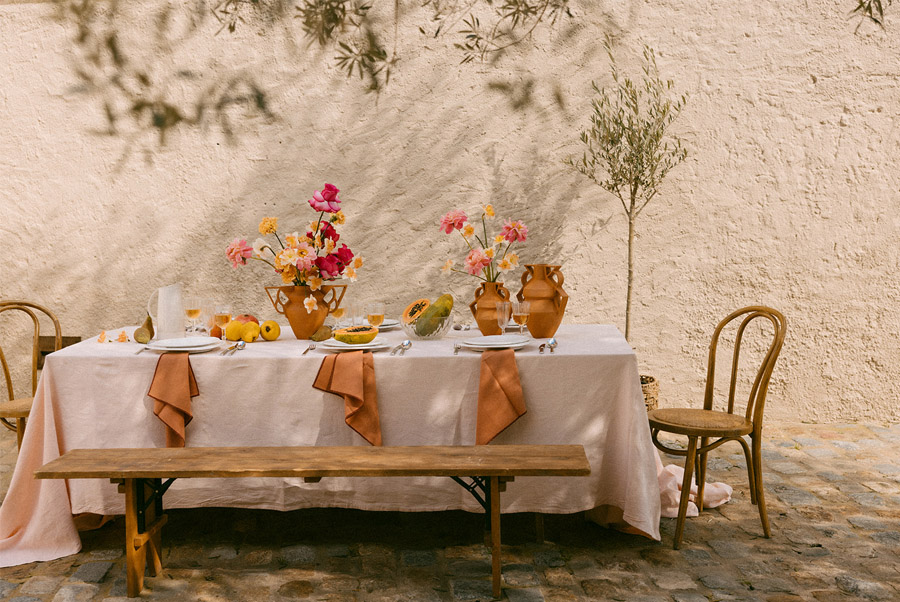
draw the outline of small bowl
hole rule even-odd
[[[433,331],[428,334],[424,335],[417,332],[420,328],[419,322],[422,318],[418,318],[410,323],[400,320],[402,328],[409,338],[415,340],[436,340],[442,338],[451,328],[453,324],[453,320],[452,316],[446,316],[448,317],[425,319],[429,322],[436,322],[437,326]]]

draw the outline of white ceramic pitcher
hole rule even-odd
[[[154,323],[157,340],[173,338],[181,338],[185,336],[185,315],[183,306],[182,283],[176,283],[171,285],[160,288],[152,293],[149,300],[147,309]],[[154,296],[158,295],[157,311],[155,315],[151,308]]]

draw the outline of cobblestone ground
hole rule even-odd
[[[503,565],[504,599],[514,602],[601,600],[698,602],[721,600],[799,601],[900,600],[900,426],[826,425],[768,425],[764,446],[766,495],[774,537],[763,539],[756,509],[749,501],[744,462],[738,445],[722,447],[710,457],[710,478],[734,485],[734,500],[687,522],[682,550],[671,549],[675,519],[662,519],[662,543],[606,530],[575,515],[546,517],[546,543],[535,543],[534,515],[503,515]],[[225,509],[172,510],[164,534],[164,571],[158,578],[148,578],[142,598],[158,600],[213,600],[441,601],[490,600],[490,557],[482,542],[482,518],[461,512],[403,514],[317,509],[286,513]],[[19,602],[100,600],[124,602],[123,519],[118,519],[99,530],[82,534],[83,552],[55,561],[0,569],[0,599]],[[0,433],[0,490],[5,495],[16,454],[13,435]]]

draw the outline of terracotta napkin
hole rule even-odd
[[[166,447],[185,447],[185,428],[192,419],[191,406],[191,398],[200,394],[189,360],[188,353],[178,352],[176,353],[165,353],[160,356],[148,395],[155,399],[154,413],[166,426]]]
[[[328,392],[343,396],[345,405],[345,423],[374,446],[382,446],[382,439],[378,409],[373,354],[359,351],[328,355],[324,358],[312,387]]]
[[[511,348],[503,350],[490,350],[482,352],[476,430],[476,444],[480,445],[488,443],[525,413],[526,409],[514,352]]]

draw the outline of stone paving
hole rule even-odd
[[[900,425],[774,425],[766,428],[764,475],[773,538],[763,539],[756,509],[749,501],[743,457],[737,444],[726,445],[711,455],[709,477],[735,486],[733,501],[688,520],[682,550],[671,549],[675,519],[662,519],[662,543],[606,530],[576,515],[546,516],[546,542],[536,544],[533,514],[503,515],[503,565],[504,599],[513,602],[604,600],[698,602],[722,600],[785,602],[791,601],[900,600]],[[483,522],[480,516],[459,512],[425,513],[380,513],[318,508],[287,513],[229,509],[170,510],[170,521],[164,531],[164,570],[160,577],[148,578],[142,598],[157,600],[316,600],[338,602],[490,600],[490,555],[481,543]],[[83,534],[83,552],[55,561],[0,569],[0,599],[20,602],[125,601],[123,523],[121,517],[101,529]],[[13,434],[0,432],[0,492],[5,495],[16,454]]]

